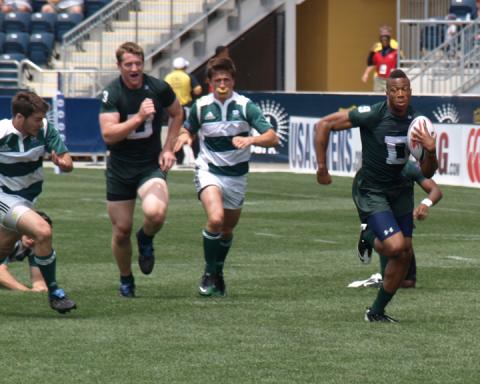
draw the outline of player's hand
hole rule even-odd
[[[138,113],[142,119],[144,121],[149,119],[153,119],[156,111],[155,106],[153,100],[149,98],[145,98],[142,102],[139,109]]]
[[[175,163],[176,159],[174,152],[170,150],[163,150],[160,155],[159,163],[160,167],[160,168],[163,172],[167,172],[172,168]]]
[[[421,221],[426,219],[428,215],[429,211],[429,207],[427,205],[423,204],[419,204],[414,210],[413,215],[414,219],[419,220]]]
[[[30,290],[30,291],[35,292],[46,292],[49,290],[42,284],[35,284],[35,282]]]
[[[420,143],[424,148],[427,152],[434,153],[436,150],[436,140],[437,136],[436,133],[430,134],[426,126],[422,126],[420,130],[418,129],[414,129],[412,133],[412,137],[413,141]]]
[[[175,153],[182,149],[183,146],[186,145],[192,146],[192,140],[193,142],[191,135],[187,132],[182,132],[178,136],[174,146],[174,151]]]
[[[246,137],[240,136],[235,136],[232,140],[232,144],[233,144],[235,148],[242,149],[247,147],[253,144],[253,137],[251,136]]]
[[[327,168],[325,167],[320,167],[317,169],[316,178],[317,176],[317,181],[319,184],[326,185],[331,184],[332,180]]]
[[[71,162],[71,157],[66,153],[59,155],[58,156],[54,150],[52,150],[51,155],[51,159],[53,163],[59,167],[62,171],[67,172],[71,171],[73,167],[72,160]]]

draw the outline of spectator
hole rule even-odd
[[[202,92],[202,88],[195,77],[187,73],[186,70],[190,63],[182,57],[176,57],[173,62],[173,69],[164,79],[172,88],[176,95],[183,109],[183,120],[185,121],[188,117],[189,110],[194,96],[200,96]],[[176,153],[177,164],[179,165],[183,163],[185,158],[185,149],[177,152]],[[195,136],[192,142],[187,143],[192,147],[194,153],[192,157],[196,157],[198,153],[198,142]]]
[[[41,7],[41,12],[46,13],[74,13],[83,14],[84,0],[47,0],[46,4]]]
[[[375,69],[373,92],[384,92],[386,89],[386,81],[391,71],[396,68],[397,64],[398,47],[398,43],[391,38],[391,27],[385,25],[380,28],[380,37],[379,42],[375,43],[369,54],[367,61],[367,67],[362,76],[362,80],[365,84],[368,81],[369,75]]]
[[[17,12],[31,13],[32,11],[32,7],[31,0],[4,0],[2,1],[0,0],[1,8],[2,13]]]

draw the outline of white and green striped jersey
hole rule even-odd
[[[14,127],[11,120],[7,119],[0,120],[0,188],[5,193],[20,196],[32,202],[41,192],[43,181],[43,170],[42,165],[44,154],[53,150],[59,155],[68,151],[57,130],[48,124],[46,119],[44,119],[44,124],[36,137],[27,136],[25,137]]]
[[[248,172],[248,164],[251,154],[250,148],[238,149],[233,146],[232,139],[236,136],[250,136],[252,127],[261,134],[274,127],[266,120],[259,107],[246,97],[234,92],[231,97],[222,104],[216,99],[212,93],[196,100],[191,109],[188,119],[185,123],[185,127],[190,133],[199,135],[200,151],[196,161],[196,166],[216,174],[230,176],[241,176]]]

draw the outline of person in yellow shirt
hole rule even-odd
[[[182,57],[178,57],[173,60],[173,70],[169,73],[168,73],[164,79],[172,88],[183,109],[184,115],[184,122],[188,117],[190,107],[193,101],[193,97],[200,96],[202,93],[202,87],[194,76],[186,72],[187,67],[189,66],[189,62]],[[180,151],[176,153],[177,163],[179,165],[183,163],[185,156],[184,151]],[[192,148],[194,157],[198,154],[198,145],[196,139],[190,144]]]

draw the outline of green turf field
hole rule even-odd
[[[205,221],[203,210],[196,199],[190,172],[173,172],[169,178],[171,201],[167,223],[155,242],[158,263],[150,276],[142,276],[135,261],[137,299],[125,299],[118,296],[118,273],[110,252],[110,226],[105,207],[103,170],[75,170],[72,174],[56,176],[47,168],[45,190],[38,205],[52,216],[54,223],[54,242],[58,256],[58,281],[78,304],[78,310],[63,316],[48,308],[46,295],[0,290],[0,317],[2,322],[0,383],[306,383],[480,383],[480,314],[479,307],[480,277],[480,190],[457,187],[443,187],[444,199],[432,211],[428,221],[417,224],[415,242],[419,278],[416,289],[400,291],[387,309],[389,314],[400,320],[401,324],[370,324],[363,321],[364,308],[371,304],[377,291],[373,288],[352,289],[345,286],[352,281],[367,278],[378,269],[378,257],[368,267],[359,263],[354,252],[359,224],[350,195],[351,178],[338,178],[328,187],[316,185],[314,176],[279,173],[256,173],[250,175],[247,199],[225,271],[228,294],[227,298],[207,299],[197,296],[196,290],[203,266],[201,231]],[[23,281],[27,281],[27,264],[14,263],[10,269]],[[425,194],[417,190],[417,203]],[[136,215],[136,228],[141,218]]]

